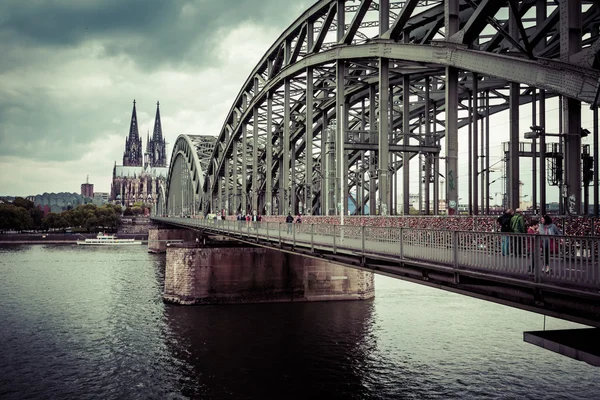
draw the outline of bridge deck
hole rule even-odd
[[[232,221],[177,218],[154,218],[157,221],[229,236],[248,243],[325,259],[403,279],[570,320],[600,327],[600,269],[598,259],[599,237],[562,237],[559,252],[548,257],[549,273],[542,272],[545,266],[543,250],[544,238],[537,235],[533,236],[459,231],[436,231],[424,229],[277,223],[251,223]],[[511,241],[513,254],[502,255],[502,239]]]

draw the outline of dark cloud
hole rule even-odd
[[[165,63],[172,65],[214,63],[212,50],[222,32],[246,21],[252,21],[285,29],[283,25],[292,21],[294,17],[290,17],[290,10],[298,7],[298,2],[287,0],[227,0],[223,1],[207,0],[183,1],[144,0],[64,1],[45,2],[41,1],[4,0],[0,6],[0,38],[9,49],[8,59],[13,52],[15,57],[21,54],[20,50],[29,46],[58,48],[75,47],[86,41],[94,40],[103,43],[107,56],[128,56],[143,69],[154,69]],[[11,67],[18,66],[16,61]]]
[[[91,144],[102,135],[119,135],[124,143],[127,132],[133,98],[145,97],[154,99],[138,106],[138,118],[148,125],[153,121],[156,101],[169,97],[170,116],[188,106],[185,98],[179,98],[177,83],[172,87],[161,81],[161,76],[195,76],[205,68],[221,68],[219,41],[232,29],[249,22],[266,27],[275,33],[274,40],[313,0],[60,0],[0,0],[0,162],[12,156],[44,163],[50,161],[76,161],[91,148]],[[105,168],[111,168],[114,160],[120,161],[121,153],[116,153]],[[239,65],[240,70],[249,72],[254,65]],[[166,92],[158,93],[155,85],[162,84]],[[233,82],[222,82],[221,89]],[[198,87],[198,95],[202,96],[203,87]],[[225,115],[218,115],[219,126]],[[220,97],[216,102],[224,103]],[[145,139],[146,132],[140,132]]]
[[[110,119],[105,120],[97,116],[91,117],[90,113],[86,113],[85,106],[74,104],[57,102],[41,90],[33,96],[8,100],[0,99],[0,156],[15,155],[25,155],[32,159],[61,160],[65,161],[78,159],[89,147],[95,133],[99,130],[107,130],[110,126]]]

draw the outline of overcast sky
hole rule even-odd
[[[109,191],[113,164],[121,164],[134,98],[144,145],[147,129],[152,130],[157,101],[160,101],[163,132],[168,144],[169,155],[178,134],[218,134],[227,113],[242,84],[261,57],[287,26],[312,4],[314,0],[205,0],[183,1],[125,0],[36,1],[2,0],[0,4],[0,195],[27,195],[48,192],[78,192],[87,175],[97,191]]]
[[[146,133],[152,130],[157,101],[160,101],[163,133],[168,143],[169,155],[176,137],[182,133],[217,135],[241,85],[265,52],[280,35],[315,0],[102,0],[67,0],[45,1],[0,0],[0,195],[27,195],[48,192],[78,192],[87,175],[97,191],[109,192],[113,165],[121,163],[131,115],[132,103],[136,99],[140,133],[145,141]],[[508,113],[492,116],[492,164],[502,159],[501,142],[508,140]],[[461,145],[459,152],[459,195],[467,201],[467,166],[466,145]],[[498,200],[503,190],[501,162],[492,176],[491,194]],[[527,130],[531,119],[526,105],[520,115],[522,132]],[[585,105],[581,124],[592,130],[591,115]],[[547,108],[549,114],[556,115],[557,105],[550,103]],[[531,173],[521,177],[526,186],[531,184]],[[559,130],[549,121],[547,131]],[[418,192],[416,178],[410,191]],[[557,198],[551,189],[548,198]]]

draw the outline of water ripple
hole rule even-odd
[[[164,256],[148,254],[144,248],[113,249],[30,245],[0,247],[0,291],[4,305],[0,309],[0,399],[211,399],[297,398],[360,399],[466,399],[561,398],[587,399],[600,397],[596,369],[522,342],[522,331],[541,329],[541,316],[383,277],[376,277],[377,296],[373,301],[189,307],[166,306],[160,298],[164,273]],[[546,322],[552,329],[574,325],[551,319]]]

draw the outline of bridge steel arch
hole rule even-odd
[[[531,104],[533,117],[526,125],[547,125],[546,99],[558,96],[565,165],[564,193],[573,200],[571,212],[580,213],[582,194],[581,169],[581,103],[593,108],[594,197],[598,203],[598,105],[600,74],[600,8],[598,0],[461,1],[457,0],[363,0],[358,3],[341,0],[319,0],[291,24],[261,58],[235,98],[207,162],[206,168],[200,171],[192,154],[186,153],[184,139],[181,151],[174,152],[167,191],[167,210],[177,213],[179,203],[192,201],[205,212],[224,209],[230,214],[237,212],[331,214],[346,213],[350,201],[359,214],[409,214],[410,181],[418,180],[425,202],[425,213],[440,213],[438,199],[445,199],[451,213],[457,209],[459,184],[458,147],[468,148],[469,168],[466,180],[473,214],[489,208],[490,135],[489,116],[495,113],[509,110],[509,143],[507,153],[507,206],[518,207],[521,171],[519,105]],[[545,151],[530,151],[539,162],[539,201],[534,188],[533,200],[545,208],[547,171]],[[171,181],[175,177],[189,180],[193,196],[185,196],[184,186]],[[533,148],[546,149],[546,137],[534,139]],[[440,175],[446,180],[445,193],[439,193]],[[401,210],[397,210],[398,192],[403,192]],[[535,160],[532,175],[538,179]]]
[[[167,215],[196,215],[202,208],[202,197],[200,189],[204,180],[204,171],[208,162],[208,153],[212,150],[215,141],[214,137],[199,135],[189,135],[183,134],[178,137],[173,148],[169,169],[169,174],[166,183],[166,187],[161,191],[157,208]]]
[[[154,216],[165,216],[169,213],[167,213],[166,202],[166,196],[165,185],[161,183],[158,188],[156,207],[152,210]]]

